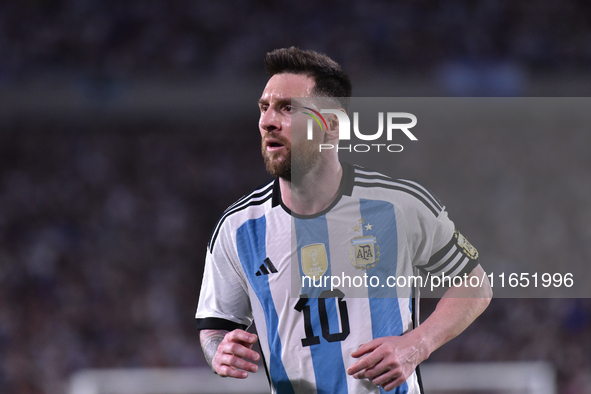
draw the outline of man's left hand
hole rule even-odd
[[[366,378],[376,385],[381,387],[387,391],[391,390],[405,382],[415,369],[417,365],[428,357],[421,357],[420,346],[422,341],[417,342],[416,338],[412,335],[394,336],[378,338],[360,346],[357,350],[350,354],[353,358],[363,357],[347,370],[347,373],[357,379],[364,379]]]

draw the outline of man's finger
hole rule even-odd
[[[226,365],[222,365],[215,371],[217,372],[219,376],[226,377],[231,377],[241,379],[248,377],[248,373],[245,371],[232,368]]]
[[[384,362],[380,362],[372,367],[365,370],[364,372],[364,376],[376,384],[381,384],[379,383],[375,383],[375,379],[379,379],[381,383],[385,383],[392,379],[393,379],[397,376],[399,371],[390,367]],[[386,375],[391,377],[388,379],[384,379]]]
[[[379,354],[373,352],[361,359],[347,369],[347,374],[352,375],[364,370],[371,368],[382,360],[383,356]]]
[[[405,382],[405,380],[403,376],[399,376],[399,377],[389,382],[385,383],[382,387],[385,391],[389,391],[399,386]]]
[[[362,356],[367,353],[371,352],[381,345],[381,344],[384,340],[384,338],[378,338],[362,345],[356,350],[351,353],[351,357],[357,358]]]
[[[254,361],[258,361],[260,357],[257,352],[247,347],[240,343],[232,342],[229,342],[220,344],[219,351],[224,354],[235,355],[239,357]]]
[[[253,344],[257,341],[257,335],[255,334],[249,333],[243,330],[237,329],[236,329],[227,334],[227,338],[233,341],[238,342],[238,341]]]
[[[230,366],[230,367],[239,369],[251,372],[255,372],[258,370],[258,366],[243,359],[229,354],[227,354],[220,357],[219,362],[222,365]]]
[[[373,383],[378,386],[382,386],[386,385],[400,377],[402,373],[401,369],[397,368],[390,369],[386,366],[380,364],[373,369],[366,371],[366,377]]]

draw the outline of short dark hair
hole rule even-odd
[[[302,74],[306,75],[314,79],[315,85],[313,92],[320,96],[324,96],[340,98],[347,98],[351,97],[352,91],[352,86],[349,78],[340,65],[336,62],[326,55],[310,50],[302,50],[293,46],[289,48],[280,48],[266,54],[265,67],[269,76],[285,73]],[[346,100],[340,100],[345,110],[348,106],[348,99]]]

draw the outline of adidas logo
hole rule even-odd
[[[264,264],[263,264],[259,267],[259,271],[258,271],[254,274],[257,276],[265,275],[269,275],[271,273],[276,273],[278,272],[274,265],[268,257],[264,260]]]

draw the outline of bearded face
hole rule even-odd
[[[291,152],[291,143],[284,137],[280,135],[274,136],[268,133],[262,140],[261,149],[267,172],[274,176],[282,178],[291,181],[291,163],[292,159]]]
[[[292,103],[292,98],[311,97],[315,82],[312,77],[302,74],[281,73],[272,76],[267,83],[259,102],[260,115],[259,124],[262,140],[261,148],[267,171],[273,175],[289,181],[308,173],[319,165],[320,156],[319,144],[325,134],[319,129],[314,132],[315,139],[311,141],[306,139],[306,126],[308,117],[297,110],[297,103]]]
[[[316,167],[320,160],[320,156],[319,145],[322,140],[322,136],[320,132],[315,132],[312,140],[308,140],[304,138],[300,138],[294,141],[293,150],[292,145],[288,139],[280,135],[274,135],[270,133],[263,138],[261,148],[267,171],[272,175],[292,182],[292,174],[296,177],[301,177],[309,173],[312,169]]]

